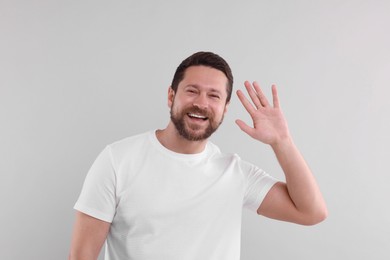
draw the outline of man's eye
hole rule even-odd
[[[220,96],[215,94],[213,94],[209,95],[213,98],[218,99],[220,98]]]

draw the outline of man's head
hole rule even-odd
[[[201,51],[203,52],[198,52],[193,54],[184,60],[182,62],[177,68],[175,73],[171,84],[171,88],[176,92],[179,84],[183,79],[186,71],[189,67],[194,66],[204,66],[213,68],[223,72],[228,80],[226,87],[227,94],[226,103],[230,102],[232,92],[233,84],[233,77],[232,72],[229,65],[223,58],[218,55],[211,52],[205,52]]]
[[[214,133],[222,122],[225,113],[231,96],[233,80],[231,71],[227,63],[222,58],[215,54],[208,52],[198,52],[189,57],[180,64],[176,72],[168,94],[168,104],[171,109],[171,120],[179,134],[186,139],[192,141],[200,141],[206,139],[213,133]]]

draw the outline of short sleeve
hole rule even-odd
[[[251,211],[256,212],[261,204],[268,192],[278,180],[271,176],[261,169],[256,166],[246,162],[241,162],[241,169],[243,172],[246,182],[244,198],[243,207]]]
[[[101,220],[111,223],[115,214],[116,206],[116,176],[109,145],[98,156],[92,165],[86,177],[79,197],[74,207],[74,209]]]

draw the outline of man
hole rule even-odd
[[[218,55],[208,52],[198,52],[185,59],[178,67],[168,93],[168,104],[172,118],[166,128],[127,138],[106,147],[93,164],[86,178],[81,194],[75,206],[77,210],[70,255],[70,259],[96,259],[105,240],[106,242],[106,259],[114,260],[137,259],[198,260],[202,259],[237,260],[240,256],[241,211],[244,207],[266,217],[307,225],[313,225],[323,220],[327,214],[326,206],[312,173],[294,144],[288,130],[286,121],[280,108],[276,86],[272,86],[273,106],[269,103],[258,84],[245,82],[251,103],[240,90],[236,93],[253,120],[253,128],[239,120],[235,121],[243,131],[255,139],[271,146],[285,174],[286,182],[277,181],[256,166],[242,160],[236,155],[222,153],[208,138],[220,125],[229,105],[234,78],[226,61]]]

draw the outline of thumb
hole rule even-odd
[[[253,132],[254,129],[246,124],[246,123],[241,120],[238,119],[235,121],[236,123],[242,131],[246,133],[250,136],[252,136]]]

